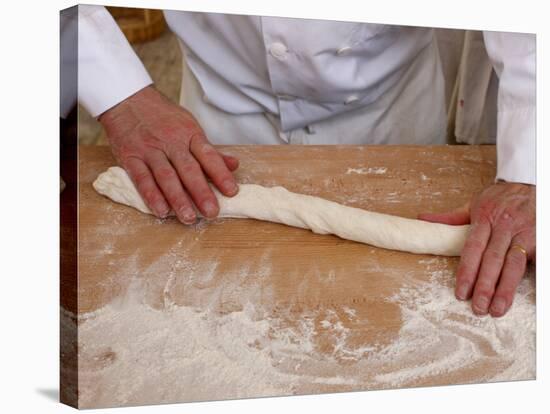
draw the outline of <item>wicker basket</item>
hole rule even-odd
[[[114,18],[130,43],[137,43],[149,41],[154,39],[161,35],[165,29],[166,25],[162,11],[157,10],[134,8],[112,7],[106,7]]]

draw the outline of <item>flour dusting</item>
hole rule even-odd
[[[472,315],[469,303],[458,302],[453,295],[454,273],[449,270],[444,258],[420,259],[428,274],[425,282],[405,278],[399,291],[387,298],[387,302],[399,307],[402,322],[395,337],[387,341],[377,339],[358,341],[357,330],[368,330],[371,325],[369,313],[360,313],[350,304],[336,304],[298,310],[281,307],[274,312],[270,290],[260,283],[271,275],[269,253],[246,264],[221,271],[218,258],[200,264],[183,254],[174,253],[182,246],[176,246],[162,261],[152,264],[139,274],[128,268],[125,276],[131,280],[125,293],[95,311],[81,314],[76,318],[66,311],[61,314],[63,324],[75,324],[78,320],[79,354],[79,399],[82,407],[96,407],[298,394],[314,392],[362,390],[428,384],[453,384],[467,378],[473,382],[529,379],[535,377],[535,278],[531,273],[522,281],[513,306],[505,317],[497,319]]]
[[[421,379],[447,373],[477,365],[485,368],[485,374],[482,380],[495,381],[533,379],[536,371],[535,350],[536,317],[534,302],[535,289],[533,271],[529,273],[520,285],[513,306],[503,318],[493,318],[489,316],[479,317],[472,313],[470,303],[456,300],[452,289],[454,273],[440,266],[437,258],[425,262],[430,272],[429,281],[415,286],[405,286],[393,297],[388,300],[399,303],[403,314],[403,325],[400,331],[400,339],[383,351],[384,357],[389,358],[398,366],[405,355],[415,348],[433,354],[433,359],[419,362],[410,367],[410,358],[406,358],[408,367],[394,370],[376,376],[376,380],[394,386],[408,385]]]
[[[346,172],[346,174],[358,174],[362,175],[369,174],[375,174],[377,175],[384,174],[388,171],[386,167],[373,167],[365,168],[367,167],[362,167],[360,168],[348,168]]]

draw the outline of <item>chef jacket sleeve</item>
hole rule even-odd
[[[61,11],[60,16],[60,117],[65,119],[77,101],[77,16],[77,6],[75,6]]]
[[[501,32],[484,32],[484,39],[488,54],[499,79],[497,114],[497,180],[530,184],[536,184],[536,46],[534,34],[507,33]]]
[[[152,83],[152,80],[141,62],[111,15],[103,6],[78,5],[78,100],[88,111],[92,116],[97,117],[110,108]]]

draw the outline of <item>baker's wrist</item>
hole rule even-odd
[[[117,104],[108,109],[98,116],[98,121],[104,125],[108,124],[121,112],[125,111],[133,106],[139,106],[143,101],[154,99],[158,99],[160,94],[154,87],[152,83],[149,85],[144,87],[133,94],[129,96]]]

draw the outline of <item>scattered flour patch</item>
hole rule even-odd
[[[272,312],[267,305],[275,303],[266,286],[251,286],[250,279],[262,280],[271,277],[270,252],[231,270],[224,268],[221,282],[219,278],[222,266],[216,257],[207,263],[197,263],[175,246],[162,261],[131,277],[135,269],[127,269],[131,282],[126,292],[98,310],[77,316],[62,312],[62,322],[71,326],[78,320],[79,354],[79,396],[82,407],[174,402],[296,394],[320,386],[333,386],[338,390],[359,390],[406,386],[422,383],[453,382],[465,371],[478,369],[481,374],[472,378],[477,381],[492,381],[530,379],[535,377],[535,275],[529,274],[521,283],[513,306],[505,317],[498,319],[474,316],[468,303],[456,301],[453,291],[454,272],[450,270],[447,258],[427,257],[417,260],[426,267],[427,280],[422,282],[403,276],[402,288],[386,300],[399,308],[402,322],[396,336],[389,341],[358,340],[357,331],[372,330],[369,307],[356,308],[352,305],[329,305],[297,310],[285,305]],[[163,302],[159,307],[152,306],[151,287],[158,290]],[[181,292],[187,297],[182,305]]]
[[[345,306],[342,308],[344,312],[348,317],[351,320],[357,319],[357,317],[356,310],[346,306]]]
[[[112,357],[107,365],[92,369],[82,369],[80,373],[80,400],[83,407],[132,404],[138,401],[160,402],[191,401],[289,394],[296,380],[295,376],[274,370],[271,350],[267,347],[257,345],[264,342],[270,327],[269,322],[257,314],[252,304],[246,302],[241,311],[220,315],[211,310],[201,310],[191,307],[173,305],[158,311],[144,303],[142,282],[134,280],[124,298],[107,305],[93,315],[85,315],[79,327],[79,337],[80,341],[79,360],[82,367],[93,366],[98,356],[108,351]],[[162,400],[158,400],[160,388],[162,392]]]
[[[430,281],[414,286],[404,286],[397,295],[388,300],[399,304],[403,314],[403,324],[399,334],[399,339],[372,358],[390,358],[395,368],[376,376],[375,381],[393,386],[405,386],[426,378],[434,378],[441,375],[460,371],[482,363],[495,368],[487,371],[486,381],[533,379],[536,371],[535,350],[535,335],[536,331],[534,297],[534,275],[530,274],[522,282],[518,290],[514,304],[507,314],[502,318],[478,317],[473,314],[469,303],[456,300],[450,283],[454,277],[454,273],[448,270],[442,270],[435,259],[424,261],[431,270]],[[431,360],[419,360],[413,364],[407,356],[415,352],[434,355]],[[485,344],[483,348],[478,344]]]
[[[345,385],[353,385],[357,384],[357,380],[352,378],[346,378],[339,376],[335,376],[337,377],[332,377],[328,378],[324,377],[318,377],[313,379],[313,382],[316,383],[321,384],[340,385],[344,384]]]
[[[358,174],[362,175],[369,174],[374,174],[378,175],[387,173],[387,168],[385,167],[361,167],[359,168],[348,168],[346,172],[347,175],[352,174]]]

